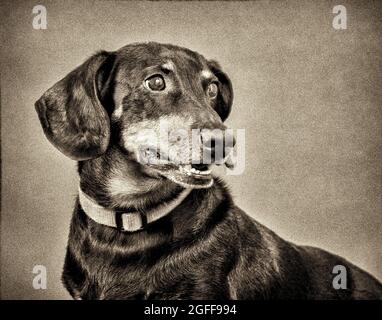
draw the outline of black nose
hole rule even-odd
[[[202,130],[201,134],[201,138],[203,146],[203,163],[209,160],[218,164],[221,164],[223,159],[229,154],[235,145],[236,142],[234,137],[230,130]]]

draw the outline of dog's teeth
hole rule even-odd
[[[182,165],[178,167],[180,172],[181,172],[189,176],[193,175],[191,174],[203,175],[207,175],[211,174],[211,170],[205,170],[201,171],[195,168],[190,165]]]

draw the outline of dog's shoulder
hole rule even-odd
[[[254,219],[238,207],[233,206],[230,213],[234,215],[241,236],[239,241],[240,253],[235,266],[229,276],[229,280],[232,296],[241,299],[301,298],[306,299],[382,299],[382,287],[379,281],[369,274],[341,257],[321,249],[309,246],[299,246],[283,239],[275,233]],[[340,269],[345,271],[345,286],[339,288],[334,283]]]
[[[317,299],[382,299],[382,286],[378,280],[365,271],[356,266],[345,259],[337,255],[316,247],[306,246],[296,246],[303,260],[311,279],[313,291],[311,294]]]
[[[230,210],[230,214],[234,216],[240,237],[238,244],[238,256],[234,267],[228,277],[230,289],[231,297],[237,299],[270,299],[293,298],[303,298],[307,296],[310,285],[309,277],[303,265],[303,262],[298,251],[294,245],[284,240],[275,233],[260,223],[236,206],[233,206]]]

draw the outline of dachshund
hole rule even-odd
[[[229,78],[216,61],[208,60],[198,53],[175,45],[147,42],[130,44],[114,52],[99,51],[45,92],[35,105],[44,132],[49,141],[65,155],[78,162],[79,188],[71,223],[62,279],[64,285],[74,299],[335,299],[380,299],[382,295],[382,284],[369,274],[340,257],[317,248],[297,245],[284,240],[248,215],[235,205],[228,189],[220,178],[210,172],[213,164],[229,164],[235,139],[223,123],[230,113],[233,102],[233,88]],[[339,282],[332,270],[340,267],[344,275]],[[194,142],[190,145],[188,137],[192,132],[196,132]],[[206,153],[211,161],[203,161]]]

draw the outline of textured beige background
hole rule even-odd
[[[319,246],[345,257],[382,279],[381,223],[382,203],[382,109],[382,42],[382,4],[378,1],[312,1],[236,3],[174,3],[152,2],[139,3],[95,1],[33,2],[2,1],[1,95],[2,113],[2,169],[1,292],[3,298],[28,299],[69,298],[60,281],[70,218],[77,186],[75,163],[63,156],[48,143],[43,134],[33,107],[34,102],[44,91],[98,49],[114,50],[130,42],[152,40],[186,46],[220,62],[232,79],[235,91],[234,112],[227,123],[234,128],[246,128],[246,170],[244,175],[226,177],[238,204],[254,217],[287,239],[299,243]],[[40,3],[46,5],[48,12],[48,30],[32,30],[32,6]],[[332,29],[332,7],[343,3],[348,9],[348,30],[340,31]],[[48,289],[37,291],[32,288],[32,267],[37,264],[46,265],[48,272]]]

